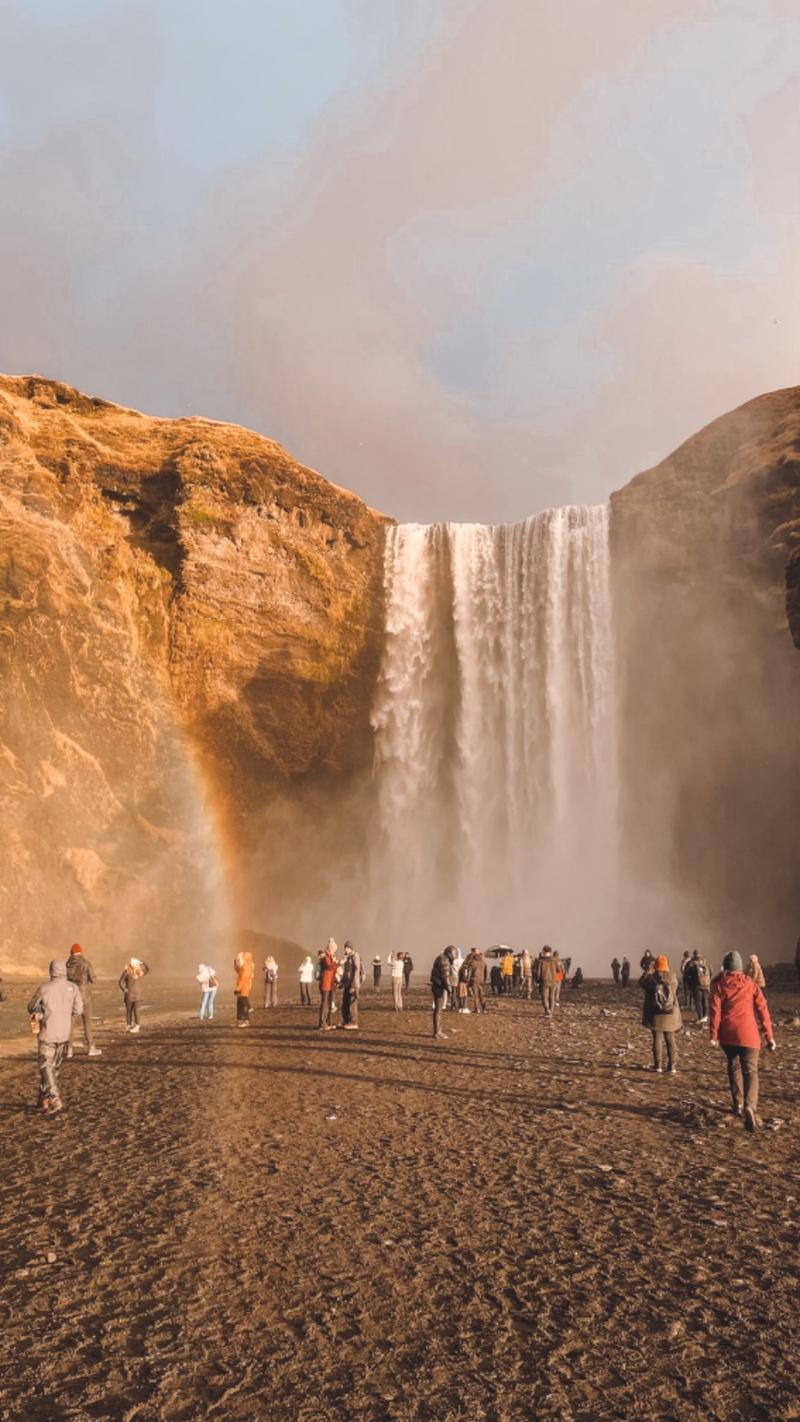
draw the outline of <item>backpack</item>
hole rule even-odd
[[[654,1010],[656,1014],[668,1014],[672,1012],[676,1002],[674,985],[670,982],[656,981],[654,992]]]
[[[696,976],[697,986],[700,991],[708,991],[710,987],[710,973],[706,962],[698,962],[696,965]]]

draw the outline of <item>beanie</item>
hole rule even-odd
[[[728,972],[742,972],[743,966],[741,955],[735,951],[731,951],[724,956],[723,963],[723,971]]]
[[[71,945],[70,952],[71,955],[78,954],[82,952],[82,948],[80,944],[76,943]]]
[[[660,972],[665,972],[669,971],[669,963],[668,958],[664,955],[659,955],[655,961],[655,971]]]

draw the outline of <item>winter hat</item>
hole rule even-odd
[[[669,959],[664,955],[659,955],[655,961],[655,972],[665,972],[669,971]]]
[[[70,949],[70,955],[73,955],[82,953],[82,948],[80,944],[74,942]]]
[[[742,972],[743,966],[741,955],[735,951],[731,951],[724,956],[723,963],[723,971],[728,972]]]
[[[141,960],[135,957],[131,957],[130,961],[130,965],[137,968],[142,966]]]

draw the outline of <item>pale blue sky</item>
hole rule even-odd
[[[0,237],[0,369],[36,370],[157,414],[197,413],[248,424],[286,443],[295,455],[399,517],[520,517],[549,503],[599,499],[715,415],[763,390],[800,381],[797,245],[800,192],[800,8],[786,0],[521,0],[251,0],[0,0],[0,168],[5,214]]]

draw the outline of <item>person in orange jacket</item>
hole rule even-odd
[[[319,976],[320,996],[319,1030],[331,1030],[332,1026],[331,1020],[338,962],[337,953],[337,943],[330,937],[320,961],[320,972]]]
[[[736,952],[730,952],[724,957],[722,971],[712,982],[709,1006],[709,1037],[713,1047],[722,1047],[727,1060],[729,1084],[734,1114],[741,1116],[746,1130],[753,1132],[761,1125],[757,1112],[759,1089],[758,1073],[759,1057],[763,1034],[769,1050],[775,1050],[776,1046],[771,1018],[764,994],[754,979],[743,972],[742,957]]]
[[[250,996],[254,979],[255,967],[252,953],[248,951],[238,953],[234,961],[234,967],[236,974],[235,996],[236,1000],[236,1027],[248,1027],[251,1009]]]

